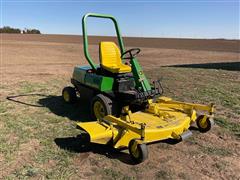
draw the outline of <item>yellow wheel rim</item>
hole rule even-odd
[[[205,118],[201,119],[199,123],[202,129],[203,127],[203,129],[207,128],[207,124],[206,120],[203,119]]]
[[[105,108],[103,104],[99,101],[96,101],[94,104],[93,108],[94,112],[96,118],[99,119],[103,118],[106,114]]]
[[[70,96],[68,92],[66,91],[63,92],[63,97],[66,102],[69,102],[70,100]]]

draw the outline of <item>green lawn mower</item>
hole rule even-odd
[[[196,121],[198,127],[201,132],[206,132],[211,129],[213,122],[213,115],[214,109],[213,104],[205,105],[175,101],[170,98],[162,96],[163,90],[159,81],[155,81],[150,84],[145,76],[136,56],[142,51],[138,48],[125,50],[123,42],[117,22],[113,16],[93,13],[88,13],[83,17],[82,22],[84,49],[84,53],[89,65],[87,66],[75,66],[71,82],[74,87],[65,87],[62,92],[63,100],[68,103],[74,103],[77,99],[77,94],[91,102],[91,115],[94,121],[88,122],[78,122],[77,126],[85,131],[89,136],[91,142],[110,145],[118,149],[128,147],[131,156],[135,162],[139,163],[144,161],[147,157],[148,153],[146,144],[148,143],[166,139],[184,140],[192,134],[189,128],[192,123]],[[119,47],[113,42],[100,42],[99,47],[99,58],[100,62],[98,65],[94,63],[89,54],[88,47],[88,39],[86,25],[86,21],[88,17],[103,18],[112,20],[115,26]],[[197,114],[198,110],[202,114]]]

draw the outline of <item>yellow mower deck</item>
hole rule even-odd
[[[101,120],[95,122],[91,122],[77,123],[77,125],[86,131],[90,136],[91,142],[102,144],[107,144],[111,143],[114,148],[119,148],[128,147],[131,140],[137,140],[139,144],[147,143],[161,140],[170,138],[175,139],[181,139],[186,132],[189,132],[189,128],[192,122],[198,120],[196,111],[199,110],[206,113],[200,118],[197,124],[203,127],[206,127],[206,123],[210,123],[209,119],[212,118],[213,109],[213,105],[204,105],[188,103],[173,101],[169,98],[161,97],[154,103],[149,100],[149,105],[147,109],[143,112],[139,112],[131,113],[126,106],[125,110],[126,115],[119,118],[110,115],[106,116]]]

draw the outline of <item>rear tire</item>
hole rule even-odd
[[[145,144],[138,144],[138,142],[134,139],[130,141],[128,146],[129,152],[131,156],[131,157],[135,163],[139,163],[138,164],[143,162],[144,161],[148,158],[148,152],[147,145]]]
[[[111,115],[113,111],[113,101],[109,98],[108,97],[103,95],[104,94],[100,94],[96,95],[92,100],[91,105],[91,114],[93,119],[95,120],[100,119],[106,116],[107,115]]]
[[[69,87],[65,87],[62,92],[62,96],[64,101],[67,103],[71,104],[76,102],[77,100],[76,90],[72,87],[68,86]]]

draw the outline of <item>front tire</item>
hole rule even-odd
[[[103,95],[103,94],[99,94],[97,95],[92,99],[91,106],[91,114],[93,119],[95,120],[104,118],[107,115],[111,115],[113,111],[113,105],[112,107],[113,103],[112,100],[106,96]]]

